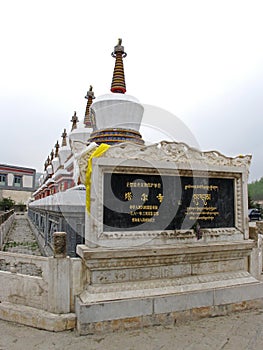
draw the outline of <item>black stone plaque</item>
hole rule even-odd
[[[234,179],[159,175],[105,173],[104,178],[103,217],[104,231],[118,231],[122,230],[135,231],[190,229],[194,227],[198,221],[201,228],[208,228],[231,227],[235,227],[234,212]]]

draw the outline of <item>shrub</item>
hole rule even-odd
[[[6,211],[12,209],[14,207],[15,203],[14,199],[13,201],[10,197],[8,198],[4,198],[1,200],[0,201],[0,210]]]

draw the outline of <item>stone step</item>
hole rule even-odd
[[[8,321],[14,322],[32,327],[49,331],[57,332],[74,329],[76,324],[76,317],[75,313],[60,314],[56,314],[52,313],[42,310],[27,306],[12,303],[8,302],[0,302],[0,319]]]

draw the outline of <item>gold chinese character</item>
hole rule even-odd
[[[129,201],[132,200],[133,194],[132,196],[132,192],[126,192],[125,194],[125,198],[124,196],[125,200]]]
[[[158,202],[162,203],[164,197],[160,192],[157,197],[156,195],[156,198],[160,201]]]
[[[148,195],[145,193],[144,192],[141,196],[141,200],[145,202],[146,201],[148,201]]]

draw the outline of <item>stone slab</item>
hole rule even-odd
[[[235,302],[240,302],[246,300],[253,300],[261,298],[263,298],[263,282],[259,282],[251,285],[238,285],[229,287],[222,289],[216,289],[214,292],[214,304],[216,305],[229,304]]]
[[[17,323],[29,326],[40,329],[56,332],[74,329],[76,325],[76,317],[75,313],[59,314],[54,314],[49,312],[34,308],[22,305],[15,304],[7,302],[0,302],[0,319]]]
[[[108,320],[113,320],[152,314],[153,312],[153,306],[152,299],[143,298],[139,299],[134,299],[103,302],[99,303],[89,304],[84,304],[77,296],[75,310],[77,317],[79,323],[87,323],[98,322]]]
[[[215,306],[195,308],[185,311],[179,311],[153,315],[129,318],[109,321],[97,322],[85,324],[81,324],[77,322],[77,332],[79,335],[98,334],[112,333],[112,332],[129,330],[134,329],[141,329],[145,327],[160,326],[170,326],[183,324],[188,321],[196,320],[204,318],[229,315],[233,313],[252,309],[257,310],[263,308],[263,298],[251,301],[247,301],[240,303],[235,303],[219,306]]]
[[[263,300],[263,283],[258,281],[251,277],[246,280],[245,278],[235,281],[237,285],[230,285],[231,280],[224,284],[221,280],[214,283],[204,283],[203,289],[189,290],[185,289],[180,292],[163,295],[151,295],[144,292],[144,296],[135,298],[130,295],[129,299],[110,300],[85,303],[78,297],[76,303],[77,326],[80,333],[85,334],[85,329],[90,331],[102,326],[102,323],[115,320],[120,324],[126,320],[132,320],[131,322],[135,328],[143,325],[142,317],[146,318],[159,319],[163,314],[168,316],[172,313],[190,312],[195,317],[200,314],[202,318],[222,313],[222,310],[235,311],[235,309],[244,308],[257,300]],[[196,285],[192,287],[197,288],[201,286]],[[100,294],[101,298],[103,298],[103,294]]]
[[[82,302],[87,304],[110,301],[138,298],[172,296],[176,296],[185,293],[203,292],[204,291],[243,285],[250,285],[258,283],[258,280],[256,279],[247,272],[243,271],[238,272],[213,274],[200,276],[183,277],[175,279],[149,281],[131,282],[107,284],[103,286],[99,285],[88,286],[86,290],[81,293],[80,297]]]
[[[214,290],[207,290],[203,291],[193,292],[166,296],[161,298],[153,298],[154,311],[156,314],[173,312],[176,311],[182,311],[194,308],[198,308],[208,306],[212,306],[213,304]]]
[[[208,246],[206,243],[202,243],[194,242],[194,244],[176,244],[167,246],[147,247],[134,248],[117,249],[103,248],[98,249],[90,248],[85,245],[77,245],[77,254],[82,258],[87,261],[91,259],[102,259],[127,258],[156,256],[166,255],[171,255],[196,254],[201,254],[208,251]],[[250,239],[245,241],[213,242],[209,242],[209,252],[212,253],[221,252],[219,253],[230,251],[232,252],[237,251],[245,251],[250,252],[252,248],[256,247],[256,243]]]

